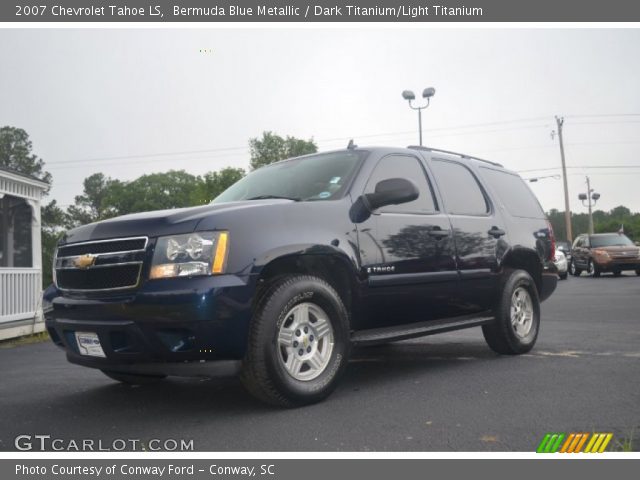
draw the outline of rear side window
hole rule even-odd
[[[476,179],[469,169],[458,163],[442,160],[434,159],[432,164],[439,188],[444,199],[445,207],[448,213],[462,215],[486,215],[489,211],[489,207],[484,194]]]
[[[367,183],[365,189],[365,193],[371,193],[375,191],[376,184],[382,180],[394,178],[403,178],[409,180],[415,184],[419,191],[419,197],[415,200],[404,204],[384,206],[379,210],[383,213],[434,213],[436,210],[433,194],[424,171],[417,158],[411,156],[401,155],[390,155],[382,159],[376,166]]]
[[[512,216],[538,219],[545,218],[544,212],[534,194],[519,176],[508,172],[481,167],[482,175],[497,195],[501,203]]]

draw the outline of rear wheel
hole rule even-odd
[[[582,270],[578,268],[575,264],[574,260],[572,259],[570,262],[569,267],[569,271],[571,274],[572,275],[578,277],[582,272]]]
[[[559,278],[562,280],[566,280],[568,277],[568,273],[566,272],[559,274]]]
[[[514,270],[509,276],[504,283],[501,295],[495,309],[495,321],[482,327],[484,337],[491,349],[498,353],[511,355],[525,353],[531,350],[535,344],[538,335],[540,323],[540,305],[538,293],[535,283],[529,274],[523,270]]]
[[[640,269],[636,269],[635,272],[637,276],[640,276]]]
[[[137,385],[157,383],[167,377],[163,375],[144,375],[127,373],[117,372],[105,370],[101,370],[106,376],[112,379],[122,383],[132,385]]]
[[[246,388],[255,396],[268,403],[280,406],[291,407],[318,402],[327,397],[336,386],[339,377],[346,367],[349,353],[349,333],[347,312],[337,292],[324,280],[311,276],[292,275],[280,278],[267,290],[257,304],[249,335],[248,350],[243,363],[241,379]]]

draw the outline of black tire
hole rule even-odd
[[[617,269],[613,271],[613,275],[616,277],[620,277],[622,273],[622,271]]]
[[[595,278],[600,277],[601,273],[601,271],[597,264],[595,263],[590,259],[589,259],[587,267],[587,271],[589,275]]]
[[[525,270],[513,270],[504,281],[500,297],[495,308],[495,321],[482,327],[483,335],[490,348],[497,353],[508,355],[522,354],[531,350],[536,343],[540,325],[540,304],[538,292],[534,280]],[[532,312],[530,328],[527,334],[522,336],[517,333],[511,318],[512,298],[515,292],[520,289],[526,291],[531,301],[531,308]]]
[[[636,269],[635,272],[637,276],[640,276],[640,269]]]
[[[146,375],[127,373],[117,372],[105,370],[101,370],[106,376],[112,379],[122,383],[132,385],[136,385],[151,384],[156,383],[166,378],[166,375]]]
[[[261,400],[273,405],[287,407],[295,407],[318,402],[326,398],[335,388],[339,378],[344,371],[348,361],[350,344],[348,313],[338,293],[325,281],[317,277],[305,275],[292,275],[281,277],[272,283],[257,302],[251,323],[247,351],[244,359],[240,378],[249,392]],[[279,330],[292,318],[287,314],[299,304],[304,304],[320,307],[326,314],[333,331],[333,346],[327,363],[314,379],[303,380],[298,379],[288,372],[282,360],[283,351],[278,342]]]
[[[562,280],[567,280],[568,276],[568,273],[566,272],[564,273],[559,274],[559,278]]]
[[[582,271],[582,270],[578,268],[575,264],[574,260],[572,259],[570,262],[569,267],[569,271],[573,276],[578,277],[581,275]]]

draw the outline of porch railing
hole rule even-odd
[[[4,268],[0,267],[0,328],[2,323],[27,319],[33,319],[37,315],[40,303],[42,279],[40,269],[24,268]]]

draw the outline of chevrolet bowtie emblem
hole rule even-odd
[[[94,265],[96,260],[96,256],[90,254],[86,254],[73,259],[73,263],[76,268],[82,269],[86,269]]]

